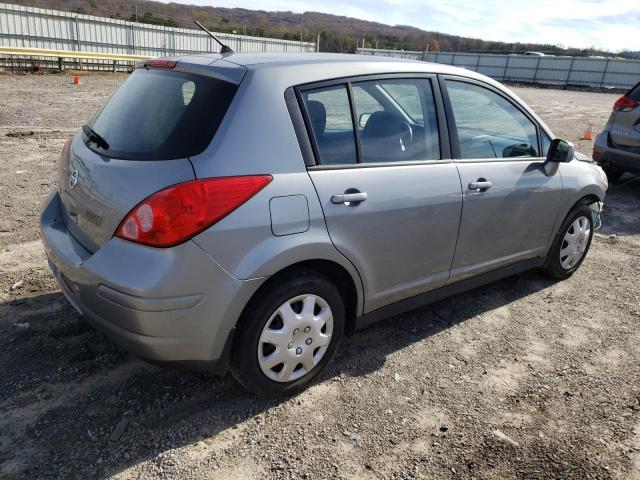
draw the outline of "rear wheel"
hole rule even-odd
[[[293,392],[302,388],[323,370],[334,354],[343,333],[345,320],[344,303],[339,291],[329,279],[312,270],[300,269],[276,280],[247,305],[235,337],[232,364],[233,375],[247,390],[262,396],[275,396]]]
[[[579,204],[571,211],[563,223],[548,255],[545,264],[542,268],[543,272],[556,279],[565,279],[572,275],[579,267],[583,261],[590,247],[593,234],[593,222],[591,209],[586,204]]]

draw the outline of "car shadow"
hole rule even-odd
[[[609,235],[613,234],[620,235],[636,235],[640,233],[640,196],[640,176],[627,173],[615,183],[611,183],[607,192],[604,205],[603,218],[601,233]]]
[[[58,292],[0,305],[0,392],[5,441],[0,443],[0,463],[12,462],[22,476],[43,478],[49,475],[82,478],[106,478],[146,460],[162,463],[167,473],[163,458],[171,450],[207,440],[254,417],[257,423],[273,407],[296,399],[261,399],[247,393],[229,377],[218,378],[210,374],[155,367],[134,358],[82,320]],[[362,376],[380,369],[388,355],[483,313],[503,306],[553,285],[552,281],[534,270],[443,300],[405,314],[392,317],[346,337],[333,360],[316,382],[320,384],[350,377]]]

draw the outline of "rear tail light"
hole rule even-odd
[[[634,109],[638,106],[637,102],[631,98],[626,96],[622,96],[615,102],[613,107],[614,111],[619,111],[626,112],[630,111]]]
[[[595,162],[596,161],[601,157],[602,153],[598,151],[594,150],[593,150],[592,154],[592,158]]]
[[[184,242],[211,226],[235,210],[265,187],[273,178],[269,175],[225,177],[189,181],[169,187],[152,195],[139,204],[125,217],[116,231],[115,236],[138,243],[156,247],[171,247]]]

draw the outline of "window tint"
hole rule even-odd
[[[345,85],[341,85],[320,89],[304,91],[302,97],[318,151],[321,164],[351,164],[356,163],[356,152],[354,132],[348,93]]]
[[[366,112],[371,113],[384,110],[382,104],[361,87],[360,88],[357,84],[352,87],[353,96],[355,104],[361,106],[363,111]]]
[[[447,80],[447,88],[456,124],[462,159],[502,158],[515,157],[538,157],[537,134],[536,126],[519,110],[510,102],[501,96],[488,89],[469,83]]]
[[[432,90],[430,81],[425,79],[389,79],[354,83],[352,87],[354,92],[354,101],[360,134],[361,158],[362,163],[375,162],[410,161],[440,159],[440,153],[437,121]],[[362,102],[363,94],[355,94],[360,91],[365,92],[382,107],[371,111],[371,102]]]
[[[414,83],[387,82],[381,86],[399,105],[414,122],[423,123],[423,115],[422,106],[418,90],[418,86]]]
[[[201,153],[210,143],[238,88],[234,84],[213,78],[171,71],[137,69],[133,72],[92,121],[91,127],[109,143],[109,149],[99,151],[110,157],[140,160],[153,160],[183,158]],[[90,148],[96,148],[94,143],[89,143]]]

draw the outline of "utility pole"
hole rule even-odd
[[[301,14],[301,22],[300,39],[301,44],[303,41],[303,37],[304,19],[304,10]]]
[[[138,0],[136,0],[135,5],[135,17],[134,15],[135,22],[138,22]]]

